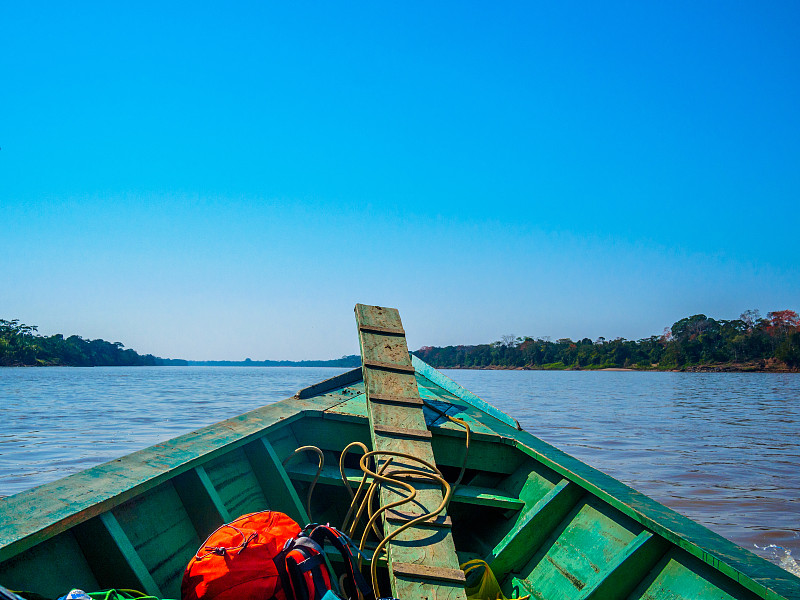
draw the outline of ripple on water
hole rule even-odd
[[[800,376],[793,374],[718,374],[605,372],[478,371],[454,370],[446,373],[469,390],[517,418],[526,430],[584,461],[798,575],[794,556],[800,556],[800,468],[800,452],[796,443],[800,413]]]

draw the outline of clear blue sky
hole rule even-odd
[[[358,351],[352,308],[356,302],[399,307],[411,346],[490,342],[505,334],[562,337],[646,337],[692,313],[732,319],[747,308],[800,310],[800,5],[796,2],[692,2],[476,3],[108,3],[8,3],[0,21],[0,318],[18,318],[48,334],[59,332],[118,341],[141,352],[194,359],[330,358]]]

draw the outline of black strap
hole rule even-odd
[[[300,572],[304,573],[318,566],[325,562],[325,558],[323,554],[315,554],[317,555],[312,555],[307,558],[297,565],[300,571]],[[304,556],[306,553],[304,550],[303,552]]]
[[[332,576],[325,566],[325,571],[328,572],[329,583],[326,583],[323,574],[322,569],[315,569],[311,570],[311,573],[315,589],[314,600],[321,600],[325,593],[330,590],[333,582],[329,580]],[[321,557],[324,555],[318,555]]]
[[[372,590],[359,570],[349,546],[350,540],[343,533],[332,527],[323,525],[319,525],[308,535],[312,540],[323,547],[326,539],[330,541],[343,558],[349,576],[354,586],[358,588],[364,597],[369,598],[373,596]]]
[[[291,587],[286,590],[286,595],[288,599],[290,590],[294,599],[295,600],[307,600],[308,596],[308,590],[304,579],[300,573],[298,568],[298,564],[294,558],[290,556],[286,556],[286,564],[288,573],[291,580]]]
[[[286,600],[291,600],[292,590],[293,590],[292,583],[289,573],[287,571],[288,567],[287,562],[287,555],[291,548],[293,540],[289,539],[281,552],[277,554],[273,561],[275,565],[281,582],[281,586],[285,593]]]
[[[291,582],[295,600],[308,600],[311,596],[304,574],[310,571],[314,583],[315,591],[313,600],[319,600],[329,588],[322,575],[320,565],[327,571],[327,566],[324,566],[324,551],[321,545],[308,537],[302,537],[291,540],[284,550],[286,569]],[[298,552],[304,558],[299,564],[294,557],[288,554],[292,552]]]

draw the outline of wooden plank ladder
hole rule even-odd
[[[377,451],[403,452],[435,465],[431,442],[431,433],[427,428],[420,397],[399,314],[397,309],[357,304],[355,310],[358,327],[373,449]],[[434,600],[466,600],[464,574],[460,569],[450,528],[450,519],[442,511],[436,519],[416,525],[400,533],[388,546],[391,585],[394,597]],[[421,478],[413,483],[418,492],[416,500],[385,513],[384,530],[387,535],[397,530],[410,518],[435,510],[443,500],[441,486]],[[380,502],[382,507],[406,494],[387,486],[381,486]],[[388,470],[421,469],[421,465],[399,458],[394,458]],[[384,459],[378,461],[377,469],[384,463]]]

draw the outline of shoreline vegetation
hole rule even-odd
[[[436,368],[451,369],[524,370],[682,371],[693,372],[800,372],[800,316],[793,310],[773,311],[762,318],[758,310],[747,310],[736,320],[718,320],[699,314],[679,320],[661,334],[634,341],[618,338],[612,340],[584,338],[580,340],[503,336],[501,340],[488,344],[437,347],[425,346],[412,353]],[[348,355],[337,359],[292,361],[285,360],[201,361],[162,358],[149,354],[142,355],[118,342],[108,342],[102,339],[88,340],[76,335],[65,337],[61,334],[42,336],[37,333],[37,327],[0,319],[0,366],[174,366],[325,367],[356,368],[362,364],[358,355]]]
[[[507,336],[493,343],[470,346],[424,347],[412,353],[436,368],[457,369],[576,370],[684,371],[691,372],[800,372],[800,319],[794,310],[770,311],[763,319],[758,310],[747,310],[736,320],[718,320],[699,314],[679,320],[661,334],[634,341],[621,338],[610,340],[601,337],[594,341],[588,338],[577,341],[567,338],[559,339]]]
[[[193,361],[157,357],[151,354],[142,355],[131,349],[126,349],[121,342],[110,342],[101,339],[87,340],[75,334],[65,338],[62,334],[47,336],[38,335],[36,326],[22,324],[17,320],[0,320],[0,366],[69,366],[82,367],[105,366],[282,366],[315,367],[323,366],[353,368],[361,365],[360,356],[352,355],[330,360],[280,361],[267,360],[255,361],[248,358],[243,361]]]
[[[545,371],[591,371],[614,372],[684,372],[707,373],[800,373],[800,367],[791,367],[780,361],[755,361],[746,363],[715,363],[687,366],[679,368],[661,368],[657,366],[645,367],[641,366],[625,367],[585,367],[567,366],[559,363],[540,366],[501,366],[495,365],[478,367],[474,366],[469,367],[457,366],[434,367],[438,369],[467,370],[502,370]]]

